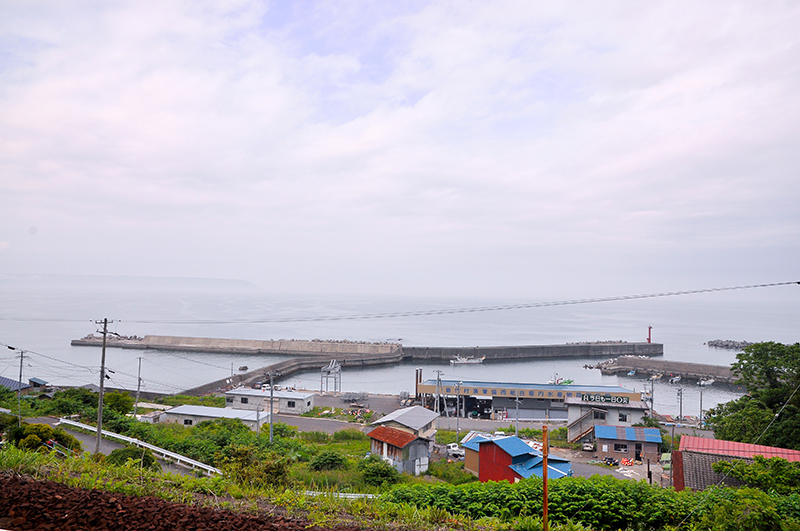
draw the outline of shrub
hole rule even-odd
[[[360,462],[358,467],[362,474],[365,483],[374,486],[382,486],[397,483],[400,478],[399,472],[391,465],[385,461],[378,455],[374,454],[364,459]]]
[[[36,449],[43,444],[42,440],[36,434],[31,434],[26,437],[18,442],[18,447],[21,449],[31,450]]]
[[[334,433],[332,438],[334,442],[357,441],[364,441],[369,439],[368,435],[358,430],[352,429],[344,429],[346,430],[341,430]]]
[[[232,446],[225,449],[225,455],[221,461],[220,467],[225,475],[238,483],[259,487],[270,485],[285,485],[288,480],[288,461],[274,453],[258,454],[255,448],[251,446]]]
[[[309,467],[313,470],[318,471],[326,470],[347,469],[347,458],[338,451],[329,449],[326,449],[310,461]]]
[[[119,466],[133,465],[139,467],[160,471],[161,467],[151,450],[146,448],[140,448],[132,446],[123,448],[112,451],[107,457],[106,461],[112,464]]]
[[[299,438],[305,441],[321,444],[327,443],[331,440],[331,436],[327,432],[313,431],[299,433]]]

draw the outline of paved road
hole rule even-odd
[[[71,435],[78,439],[83,446],[83,450],[94,453],[96,446],[96,436],[85,432],[71,429],[67,426],[59,426]],[[127,445],[101,437],[100,446],[100,453],[104,455],[108,455],[113,451],[117,449],[123,448]],[[159,463],[164,471],[184,475],[193,475],[194,471],[176,465],[172,463],[168,463],[159,459]],[[53,417],[26,418],[24,422],[46,424],[55,427],[60,419]]]

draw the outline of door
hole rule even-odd
[[[635,460],[640,461],[642,460],[642,444],[640,443],[636,443],[635,446]]]

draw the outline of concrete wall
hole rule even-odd
[[[610,363],[600,365],[600,370],[605,374],[613,374],[626,373],[632,370],[642,374],[662,374],[665,379],[672,375],[679,375],[684,379],[697,379],[710,377],[722,383],[733,383],[736,379],[730,367],[713,365],[684,362],[647,359],[625,356],[617,359]]]
[[[418,359],[449,360],[457,356],[468,357],[480,357],[485,356],[487,360],[500,359],[520,359],[574,357],[615,357],[627,355],[640,356],[663,356],[663,344],[642,342],[644,343],[596,343],[552,345],[477,347],[402,347],[405,358]]]

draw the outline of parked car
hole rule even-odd
[[[456,459],[460,459],[465,457],[465,453],[464,449],[460,447],[457,443],[451,443],[446,446],[446,452],[448,457]]]
[[[594,451],[594,443],[590,442],[584,442],[582,446],[582,450],[591,452]]]

